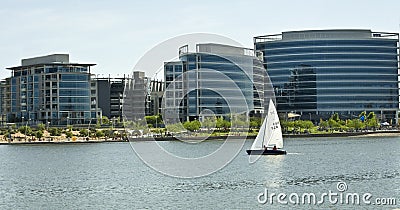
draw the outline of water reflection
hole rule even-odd
[[[307,139],[285,140],[285,147],[288,152],[286,156],[262,156],[255,164],[250,164],[245,150],[251,146],[252,141],[247,141],[243,149],[233,161],[221,170],[209,176],[192,179],[181,179],[169,177],[156,172],[144,164],[135,154],[128,143],[70,145],[0,146],[0,189],[0,209],[39,209],[44,207],[52,209],[80,209],[84,208],[99,209],[190,209],[194,208],[205,209],[250,209],[267,208],[257,202],[256,196],[266,188],[272,193],[299,193],[303,192],[318,193],[336,189],[336,184],[339,180],[347,182],[349,188],[348,192],[371,193],[377,197],[394,197],[399,198],[400,194],[399,142],[400,138],[328,138],[330,139],[319,138],[315,139]],[[206,142],[198,148],[200,153],[214,149],[219,143]],[[172,149],[179,149],[182,144],[166,143]],[[326,209],[340,207],[324,205],[319,208]],[[310,209],[310,206],[296,206],[296,208]],[[158,159],[159,164],[165,164],[164,160]],[[287,208],[275,204],[274,208]],[[159,158],[154,153],[154,159]]]

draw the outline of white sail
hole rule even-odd
[[[264,141],[266,133],[266,123],[267,117],[266,117],[263,122],[261,126],[258,134],[251,147],[251,150],[255,150],[264,148]]]
[[[278,148],[283,148],[283,141],[280,123],[278,115],[274,104],[271,99],[270,99],[268,111],[268,116],[264,119],[263,123],[260,128],[259,132],[256,138],[251,147],[251,150],[263,149],[265,147],[273,147],[274,145]]]
[[[274,104],[272,100],[270,99],[268,112],[267,121],[266,132],[267,132],[264,143],[267,147],[271,147],[275,146],[278,148],[283,148],[283,143],[282,132],[280,122],[277,111]]]

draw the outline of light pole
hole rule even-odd
[[[86,139],[87,140],[89,140],[90,136],[90,131],[91,119],[89,119],[88,133],[88,135]]]
[[[25,130],[25,137],[26,139],[26,134],[28,122],[30,126],[30,119],[31,121],[30,117],[26,123]]]
[[[22,127],[24,124],[24,116],[21,117],[22,121]],[[26,126],[25,128],[25,137],[24,138],[26,142]]]
[[[112,130],[114,130],[115,116],[112,118]]]

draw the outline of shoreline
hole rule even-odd
[[[337,133],[315,134],[283,134],[284,139],[285,138],[303,138],[312,137],[310,138],[319,137],[369,137],[380,136],[384,137],[395,136],[400,136],[400,130],[381,130],[379,131],[371,131],[357,132],[347,133],[349,132]]]
[[[65,139],[66,140],[50,141],[15,141],[9,142],[5,141],[1,141],[0,145],[23,145],[60,144],[80,144],[101,143],[124,142],[134,142],[159,141],[169,141],[190,140],[194,141],[211,140],[218,140],[225,139],[229,136],[215,136],[211,136],[205,139],[202,137],[186,137],[182,138],[170,137],[161,137],[151,138],[147,137],[137,138],[133,138],[130,140],[107,140],[103,139],[95,140],[79,140],[73,141]],[[369,131],[365,132],[343,133],[315,134],[283,134],[283,138],[291,139],[302,138],[310,138],[333,137],[391,137],[400,136],[400,131],[396,130],[390,131]],[[231,139],[241,139],[245,136],[230,136],[228,137]],[[246,139],[255,139],[256,136],[247,136]]]

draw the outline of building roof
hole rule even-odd
[[[73,63],[39,63],[41,64],[25,65],[18,66],[12,67],[8,67],[5,69],[12,70],[17,70],[22,68],[26,68],[40,66],[48,65],[49,66],[55,65],[60,66],[94,66],[97,64],[93,64]]]
[[[259,36],[254,37],[254,41],[255,43],[259,42],[278,41],[306,40],[335,39],[369,39],[378,38],[395,39],[399,40],[399,33],[377,32],[373,32],[368,29],[327,29],[323,30],[312,30],[290,31],[286,31],[279,34],[275,34]]]
[[[93,66],[97,64],[86,64],[70,63],[69,60],[69,54],[52,54],[50,55],[40,56],[31,58],[23,59],[21,61],[21,66],[9,67],[5,69],[13,70],[17,70],[22,68],[31,67],[41,66],[46,65],[71,66]]]

